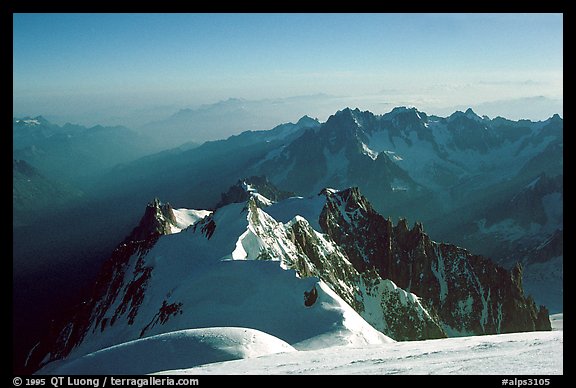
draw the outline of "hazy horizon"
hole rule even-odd
[[[563,14],[14,14],[13,85],[13,115],[17,117],[42,115],[57,123],[71,122],[88,126],[97,124],[135,127],[167,118],[182,109],[192,109],[236,98],[274,110],[253,129],[267,129],[271,123],[294,121],[305,114],[323,121],[339,109],[350,107],[382,114],[397,106],[414,106],[425,113],[443,116],[470,107],[480,115],[503,116],[512,119],[544,120],[555,113],[563,115]]]

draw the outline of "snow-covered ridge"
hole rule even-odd
[[[210,215],[212,211],[205,210],[201,210],[187,209],[182,208],[173,210],[176,220],[176,225],[172,225],[172,233],[178,233],[184,229],[188,227],[193,225],[199,221]]]
[[[378,233],[379,240],[371,239],[372,231],[364,228],[365,223],[387,226],[376,217],[371,206],[355,187],[342,191],[326,190],[311,198],[294,197],[275,203],[265,203],[251,187],[244,202],[236,202],[248,188],[239,187],[240,191],[229,191],[232,201],[212,211],[173,209],[157,200],[147,206],[143,221],[133,234],[138,241],[125,243],[116,252],[115,260],[105,267],[114,270],[98,281],[100,293],[85,305],[90,309],[82,312],[62,330],[46,360],[64,359],[61,365],[75,365],[73,368],[96,367],[95,358],[103,354],[114,355],[119,344],[130,344],[120,350],[133,353],[144,339],[195,328],[226,327],[252,328],[268,334],[299,350],[392,343],[396,339],[405,340],[446,337],[431,302],[408,290],[415,289],[415,280],[404,291],[391,279],[383,279],[376,270],[358,264],[356,253],[334,233],[333,227],[342,228],[341,219],[352,227],[345,233],[362,235],[355,247],[362,255],[364,265],[369,264],[369,254],[386,234]],[[395,240],[409,240],[401,234],[421,233],[421,226],[411,231],[399,224]],[[166,222],[178,229],[178,233],[161,233]],[[447,270],[438,265],[437,276],[446,277]],[[476,279],[480,294],[484,295],[480,281]],[[152,225],[154,233],[145,228]],[[445,288],[455,287],[453,282]],[[64,350],[57,347],[66,344]]]

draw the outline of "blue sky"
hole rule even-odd
[[[104,115],[113,108],[127,111],[162,106],[185,107],[211,103],[231,97],[250,99],[282,98],[320,94],[334,98],[334,110],[347,103],[366,109],[377,110],[381,103],[415,106],[429,113],[442,113],[460,105],[487,106],[525,99],[551,102],[551,109],[562,109],[563,55],[563,16],[559,14],[14,14],[13,80],[14,114],[66,116],[68,110],[81,122],[81,112]],[[525,117],[543,120],[529,115],[550,113],[527,107]]]

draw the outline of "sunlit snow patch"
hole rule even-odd
[[[213,211],[203,210],[197,210],[181,208],[182,209],[173,210],[176,220],[176,226],[171,225],[171,233],[178,233],[182,230],[194,224],[205,217],[211,214]]]

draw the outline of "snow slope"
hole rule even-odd
[[[394,341],[373,328],[323,281],[316,277],[299,278],[296,271],[283,268],[278,260],[254,260],[269,238],[280,245],[273,250],[281,251],[293,249],[288,239],[267,233],[281,233],[280,225],[250,201],[246,203],[234,203],[219,209],[211,216],[178,233],[162,236],[150,250],[133,255],[123,269],[122,283],[110,289],[95,310],[101,318],[92,320],[87,330],[88,335],[74,347],[66,359],[73,360],[102,349],[159,334],[194,328],[219,327],[242,327],[260,330],[291,344],[301,343],[300,348],[310,348],[346,345],[382,344]],[[305,294],[314,291],[318,295],[310,306],[305,305]],[[211,223],[216,225],[209,238],[203,228]]]
[[[205,217],[211,214],[211,211],[204,210],[200,210],[188,209],[183,208],[181,209],[174,209],[173,212],[175,216],[176,222],[176,226],[171,225],[171,233],[177,233],[186,228],[194,224]]]
[[[183,302],[182,313],[169,318],[164,324],[151,327],[150,333],[169,332],[168,340],[175,341],[177,348],[174,354],[167,350],[169,356],[175,358],[181,353],[179,349],[191,345],[191,351],[196,352],[199,339],[195,337],[185,338],[190,332],[186,331],[178,337],[172,332],[186,328],[220,327],[226,325],[237,327],[254,328],[271,334],[278,338],[277,342],[294,344],[295,348],[306,349],[346,345],[363,346],[370,344],[393,343],[391,339],[374,329],[324,283],[316,278],[298,279],[293,270],[287,271],[282,269],[277,262],[247,260],[218,262],[199,277],[191,276],[187,281],[175,287],[170,283],[164,285],[172,289],[173,297]],[[115,368],[113,363],[100,364],[96,361],[111,356],[113,360],[119,352],[138,353],[142,346],[156,346],[164,337],[156,335],[153,341],[141,343],[145,339],[124,343],[128,340],[137,339],[143,322],[153,320],[155,311],[147,306],[138,315],[134,325],[122,325],[118,323],[101,333],[97,331],[77,348],[68,359],[71,366],[60,369],[49,364],[37,373],[43,374],[73,371],[77,373],[140,373],[133,370],[122,372],[123,368]],[[201,351],[210,350],[206,358],[186,358],[190,365],[198,365],[199,361],[210,362],[218,361],[220,344],[212,343],[213,351],[202,345]],[[315,287],[318,293],[317,301],[310,307],[304,306],[304,293]],[[151,294],[151,306],[155,306],[154,295],[165,295],[169,290],[155,283]],[[233,349],[233,353],[227,353],[228,359],[233,359],[232,355],[248,354],[246,349]],[[123,344],[121,348],[112,347],[104,350],[102,356],[96,351],[112,344]],[[156,366],[153,360],[149,363],[141,362],[143,368]],[[223,332],[224,337],[230,337],[230,332]]]
[[[186,368],[210,363],[261,356],[275,353],[296,351],[293,347],[281,340],[268,334],[253,329],[229,327],[215,327],[209,328],[183,330],[149,337],[110,347],[84,356],[70,362],[58,362],[51,364],[41,372],[46,373],[63,375],[76,374],[145,374],[179,367]]]
[[[563,331],[553,331],[465,337],[420,341],[398,342],[384,346],[376,345],[364,346],[360,348],[335,348],[277,354],[257,358],[217,363],[181,370],[171,370],[162,373],[169,374],[337,374],[441,374],[445,375],[462,374],[540,375],[563,374]]]

